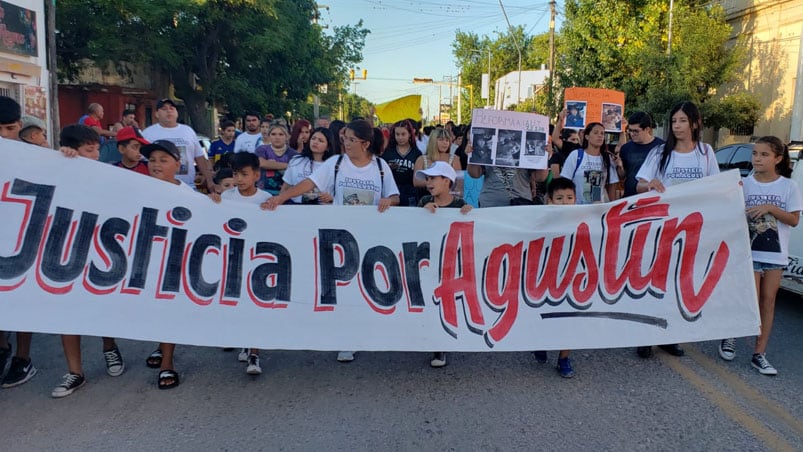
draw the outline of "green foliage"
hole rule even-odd
[[[106,0],[60,0],[57,11],[57,22],[59,30],[58,49],[60,76],[70,79],[89,59],[102,68],[109,62],[117,63],[118,72],[125,76],[126,64],[146,64],[155,71],[166,75],[175,87],[177,96],[185,100],[192,120],[202,122],[206,102],[222,105],[238,115],[246,108],[283,115],[298,109],[319,84],[338,85],[347,79],[347,68],[361,60],[361,51],[368,31],[359,23],[353,26],[335,27],[333,35],[324,35],[321,27],[312,23],[317,4],[311,0],[166,0],[157,2],[146,0],[128,0],[121,2]]]
[[[713,99],[703,104],[701,113],[705,119],[705,125],[714,129],[727,128],[733,129],[742,128],[752,128],[759,119],[761,114],[762,108],[761,102],[755,95],[748,93],[738,93],[731,95],[725,96],[719,99]]]
[[[735,68],[741,56],[738,45],[729,47],[728,42],[732,29],[726,22],[723,9],[717,5],[702,4],[692,0],[678,0],[674,1],[671,53],[667,53],[669,13],[667,1],[659,0],[639,0],[628,2],[612,0],[567,0],[555,71],[561,87],[583,86],[616,89],[626,92],[628,110],[647,110],[657,117],[665,115],[677,101],[688,100],[701,104],[709,100],[717,87],[738,77]]]
[[[525,35],[523,27],[515,27],[511,33],[496,33],[495,38],[479,35],[469,32],[457,31],[452,47],[456,62],[462,77],[464,85],[473,85],[473,104],[477,109],[486,104],[485,100],[481,99],[481,75],[488,72],[488,55],[489,49],[491,54],[491,104],[493,104],[494,92],[493,80],[518,69],[518,51],[514,43],[518,42],[522,49],[522,70],[539,69],[542,64],[548,64],[549,52],[549,37],[546,33],[533,36]],[[462,103],[463,107],[462,116],[465,123],[469,122],[471,117],[470,110],[471,101],[469,90],[464,90]],[[532,106],[532,98],[528,101]]]

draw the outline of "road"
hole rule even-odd
[[[13,450],[302,450],[803,450],[803,298],[785,293],[779,298],[768,358],[779,371],[778,377],[763,377],[749,366],[752,345],[745,339],[738,340],[736,360],[727,363],[718,358],[715,342],[686,344],[687,356],[676,359],[659,350],[649,361],[638,358],[632,349],[585,350],[573,352],[576,375],[571,381],[560,378],[554,367],[556,356],[551,352],[549,364],[537,364],[529,353],[452,353],[445,369],[430,369],[428,353],[360,353],[352,364],[337,363],[332,352],[275,351],[263,354],[263,376],[249,377],[234,353],[212,348],[178,346],[176,363],[183,380],[180,387],[169,391],[156,390],[156,371],[144,367],[144,359],[154,344],[123,340],[118,343],[129,368],[120,378],[106,376],[99,338],[84,338],[83,351],[88,384],[65,399],[51,399],[50,392],[66,371],[58,335],[35,335],[33,354],[39,372],[27,385],[0,391],[0,449]]]

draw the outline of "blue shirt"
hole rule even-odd
[[[211,158],[227,153],[234,152],[234,147],[235,142],[233,139],[228,145],[223,142],[222,139],[219,139],[214,141],[210,144],[210,148],[207,155]],[[217,160],[217,158],[214,159]]]

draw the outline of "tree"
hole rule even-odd
[[[565,6],[565,19],[561,32],[556,71],[561,87],[584,86],[623,90],[626,94],[629,109],[647,110],[657,116],[667,113],[676,102],[687,99],[700,105],[712,96],[715,88],[736,78],[735,66],[741,56],[738,45],[729,47],[731,28],[725,21],[724,11],[719,5],[690,0],[678,0],[674,1],[671,52],[668,52],[668,7],[664,0],[636,0],[629,2],[610,0],[568,0]]]
[[[507,33],[497,33],[495,38],[488,37],[458,30],[452,45],[453,51],[464,85],[473,85],[474,97],[473,102],[475,106],[484,105],[481,97],[481,75],[488,72],[488,51],[490,50],[492,58],[491,86],[490,95],[494,99],[493,80],[518,69],[518,52],[515,41],[522,47],[522,70],[538,69],[543,64],[547,64],[549,56],[548,37],[546,33],[533,36],[525,35],[524,28],[520,26]],[[470,106],[469,91],[462,92],[463,100],[463,118],[470,118]],[[532,105],[532,99],[529,99],[526,105]]]
[[[705,119],[705,125],[714,129],[714,138],[718,137],[718,131],[722,128],[728,128],[734,130],[752,130],[756,123],[759,119],[762,111],[762,106],[760,101],[755,95],[748,93],[735,93],[737,94],[727,95],[718,99],[714,99],[703,104],[701,109],[701,113]]]
[[[155,71],[167,75],[175,88],[176,95],[185,101],[190,119],[199,131],[208,133],[207,103],[217,104],[239,113],[246,109],[271,111],[278,115],[296,110],[320,84],[339,84],[347,78],[347,68],[361,60],[361,50],[368,31],[359,23],[354,26],[336,27],[332,36],[324,35],[321,28],[312,22],[317,10],[313,0],[166,0],[159,2],[144,0],[113,1],[109,0],[61,0],[57,11],[59,32],[58,50],[61,75],[68,78],[89,61],[103,68],[107,62],[116,62],[117,72],[126,73],[126,64],[147,64]]]

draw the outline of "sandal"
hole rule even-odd
[[[150,368],[156,369],[161,367],[162,359],[163,357],[161,349],[157,349],[148,356],[146,360],[146,365]]]
[[[179,375],[173,370],[163,370],[159,372],[158,383],[158,389],[170,389],[179,386]]]

